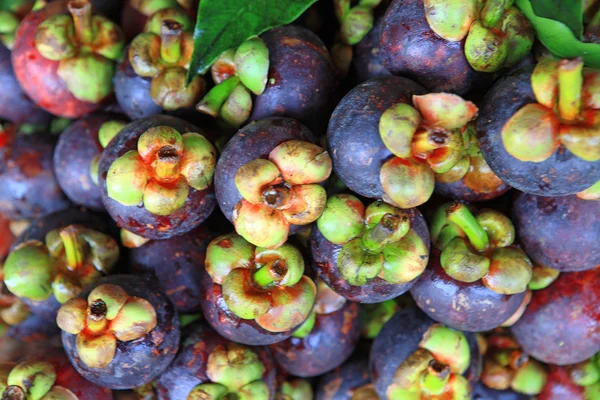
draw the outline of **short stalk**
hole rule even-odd
[[[155,172],[158,178],[163,181],[170,181],[178,178],[179,174],[179,164],[180,158],[175,148],[171,146],[163,146],[157,153],[155,168]]]
[[[274,208],[281,208],[285,205],[289,203],[290,197],[290,192],[287,188],[283,187],[269,187],[263,194],[264,201],[267,206]]]
[[[389,239],[396,231],[400,222],[400,218],[398,216],[391,214],[385,214],[377,225],[367,232],[365,234],[362,239],[362,242],[366,249],[372,252],[378,252],[382,250],[385,244],[386,239]]]
[[[424,391],[432,395],[438,395],[444,392],[444,389],[450,377],[450,367],[447,365],[434,360],[432,360],[421,378],[421,385]]]
[[[91,43],[94,39],[94,35],[92,19],[92,6],[89,0],[71,0],[68,4],[68,9],[73,18],[74,24],[75,36],[80,43],[87,44]]]
[[[100,321],[104,319],[108,311],[106,303],[101,299],[97,299],[90,305],[88,313],[90,319],[94,321]]]
[[[572,60],[563,60],[559,62],[558,72],[559,88],[559,112],[562,119],[568,121],[574,121],[580,116],[582,107],[581,98],[583,79],[582,71],[583,67],[583,58],[577,58]]]
[[[255,284],[262,288],[268,288],[283,280],[287,272],[288,268],[285,262],[279,259],[276,259],[269,262],[260,268],[254,273],[253,277]]]
[[[61,230],[59,234],[62,240],[65,252],[65,256],[67,264],[70,270],[75,270],[83,265],[85,258],[85,241],[80,236],[77,228],[73,226],[69,226]]]
[[[412,147],[413,153],[419,154],[423,154],[437,149],[446,146],[449,142],[450,134],[447,132],[436,130],[420,130],[413,136]]]
[[[483,251],[489,246],[489,239],[487,234],[470,211],[467,206],[458,202],[456,202],[451,205],[447,211],[447,216],[448,220],[454,223],[462,229],[467,236],[472,246],[478,251]]]
[[[160,50],[161,58],[164,62],[171,64],[178,62],[181,56],[181,38],[183,31],[181,24],[172,20],[164,20],[161,26],[161,46]]]

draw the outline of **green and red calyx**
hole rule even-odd
[[[594,400],[600,398],[600,353],[598,353],[589,359],[583,362],[569,366],[568,368],[570,377],[575,384],[584,388],[584,400]]]
[[[19,298],[24,298],[34,301],[44,301],[52,295],[61,303],[65,303],[70,299],[78,295],[83,288],[110,272],[118,260],[119,256],[119,248],[117,242],[111,237],[103,233],[78,225],[70,225],[65,227],[50,231],[45,238],[45,243],[37,240],[32,240],[21,243],[10,253],[4,265],[4,283],[9,290]]]
[[[262,328],[271,332],[285,332],[296,328],[308,318],[314,305],[317,290],[313,281],[304,274],[304,260],[299,250],[288,243],[274,250],[254,246],[239,235],[233,233],[215,238],[208,246],[206,260],[206,269],[215,284],[221,285],[222,295],[229,310],[241,319],[253,320]]]
[[[518,393],[533,396],[538,395],[541,391],[547,380],[547,372],[542,364],[528,357],[520,348],[517,342],[504,329],[497,329],[489,335],[485,337],[481,337],[484,345],[482,352],[484,355],[484,363],[481,378],[481,382],[488,387],[497,390],[512,390]]]
[[[241,400],[267,400],[271,398],[270,388],[263,379],[263,375],[268,371],[255,351],[249,347],[229,341],[226,345],[218,344],[208,357],[206,368],[206,375],[211,380],[195,387],[188,396],[186,400],[223,400],[234,398]]]
[[[435,214],[431,228],[432,242],[441,251],[440,262],[442,267],[448,275],[457,280],[464,282],[474,282],[481,279],[484,285],[495,292],[508,295],[525,292],[532,277],[532,263],[523,251],[512,245],[515,238],[515,231],[514,226],[508,218],[499,212],[488,209],[479,210],[474,216],[466,204],[458,202],[441,206]]]
[[[129,296],[124,289],[117,285],[107,284],[102,284],[91,291],[86,300],[81,298],[72,298],[59,309],[56,321],[59,327],[69,334],[76,335],[76,350],[81,361],[91,368],[104,368],[114,359],[118,342],[128,342],[141,338],[154,329],[157,324],[157,316],[153,305],[144,298]]]
[[[531,83],[537,103],[527,104],[517,111],[504,125],[501,132],[504,147],[508,153],[520,161],[529,162],[543,162],[559,151],[566,149],[580,159],[591,162],[600,161],[600,70],[583,67],[583,60],[578,58],[570,60],[543,59],[534,69],[531,79]]]
[[[319,316],[327,315],[335,312],[341,309],[345,304],[347,300],[342,296],[335,292],[320,279],[317,279],[317,294],[312,312],[309,316],[291,336],[298,338],[303,338],[309,335],[312,331],[315,325],[316,319]]]
[[[266,87],[269,68],[269,52],[265,43],[258,37],[252,37],[235,49],[231,49],[223,52],[211,68],[211,74],[216,85],[206,95],[195,107],[200,112],[215,117],[219,117],[229,125],[237,127],[243,124],[250,116],[252,109],[252,94],[259,95],[263,93]]]
[[[469,383],[463,375],[470,366],[470,349],[468,341],[463,333],[435,323],[425,333],[416,351],[410,355],[396,370],[392,383],[387,389],[387,397],[391,400],[401,400],[408,399],[423,400],[427,399],[440,400],[444,399],[461,400],[467,400],[471,398]]]
[[[337,266],[340,274],[351,286],[362,286],[379,277],[390,284],[402,284],[417,278],[424,270],[428,261],[429,251],[423,240],[410,226],[410,219],[407,213],[402,210],[380,201],[371,203],[367,208],[354,196],[341,193],[330,198],[321,217],[317,221],[317,226],[322,235],[332,243],[343,246],[337,258]]]
[[[145,27],[145,31],[137,36],[132,42],[129,48],[128,55],[131,66],[137,75],[147,78],[151,78],[150,94],[154,102],[162,108],[169,111],[191,107],[204,95],[206,83],[203,77],[197,75],[188,85],[186,79],[189,68],[193,51],[193,38],[191,32],[193,24],[189,17],[183,11],[176,9],[162,9],[154,14],[148,21]]]
[[[211,185],[216,161],[216,151],[212,144],[200,133],[186,133],[182,135],[176,130],[167,126],[157,126],[149,129],[139,137],[136,150],[128,151],[113,162],[109,169],[106,179],[107,192],[110,198],[126,206],[137,206],[143,203],[146,210],[155,215],[165,216],[177,211],[184,205],[191,190],[204,190]]]
[[[122,129],[127,123],[121,121],[115,120],[110,120],[105,122],[99,127],[98,132],[98,141],[101,147],[105,148],[108,144]],[[98,171],[99,173],[99,160],[102,154],[97,154],[92,160],[90,164],[89,170],[90,176],[95,185],[98,186],[99,184]]]
[[[58,62],[57,73],[73,96],[81,101],[92,103],[99,103],[113,92],[112,80],[115,70],[115,63],[122,55],[125,43],[119,26],[103,16],[93,15],[90,0],[72,0],[67,4],[71,15],[60,14],[51,17],[41,23],[37,29],[35,39],[35,46],[42,56],[49,60]]]
[[[40,361],[34,361],[30,362],[23,362],[16,365],[8,363],[4,364],[0,364],[0,395],[2,399],[15,400],[78,400],[78,397],[68,389],[55,384],[56,378],[56,372],[54,367],[51,363]]]
[[[235,176],[235,184],[243,199],[239,201],[233,212],[233,222],[237,233],[256,246],[271,248],[275,248],[286,242],[289,233],[290,225],[306,225],[315,221],[324,210],[327,198],[325,189],[319,184],[328,178],[332,169],[332,161],[327,151],[321,147],[305,141],[291,140],[282,143],[273,149],[267,159],[255,159],[240,167]]]
[[[466,58],[472,68],[481,72],[494,72],[502,68],[513,66],[525,56],[532,48],[535,37],[535,32],[525,15],[516,7],[512,5],[514,0],[424,0],[425,16],[430,27],[439,37],[452,42],[460,42],[464,40],[464,50]]]
[[[395,104],[383,113],[379,122],[379,133],[384,144],[394,156],[382,165],[379,178],[384,191],[384,200],[402,208],[410,208],[418,206],[426,202],[433,192],[436,178],[444,183],[458,181],[466,175],[472,163],[476,164],[478,160],[472,161],[472,158],[481,157],[476,143],[472,137],[470,123],[476,117],[478,109],[474,104],[456,95],[447,93],[433,93],[421,96],[413,95],[413,106],[403,103]]]

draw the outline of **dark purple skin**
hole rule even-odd
[[[435,182],[435,193],[447,198],[469,202],[476,202],[487,201],[498,197],[507,192],[511,187],[505,183],[502,183],[496,190],[489,192],[481,192],[473,190],[465,184],[463,179],[454,182],[448,183]]]
[[[471,332],[478,332],[491,330],[501,325],[517,311],[527,292],[511,295],[505,295],[499,294],[486,287],[481,280],[470,283],[458,281],[447,275],[440,264],[438,255],[432,255],[429,265],[411,289],[411,293],[419,308],[431,318],[454,329]]]
[[[561,197],[541,197],[529,194],[521,194],[514,203],[513,216],[520,242],[524,250],[535,263],[564,272],[573,272],[591,269],[600,264],[600,248],[597,243],[600,236],[600,201],[583,200],[574,195]]]
[[[559,365],[574,364],[588,359],[600,350],[600,284],[600,266],[587,271],[566,273],[559,275],[558,279],[547,288],[533,292],[532,299],[524,314],[511,328],[512,334],[519,343],[524,352],[529,354],[542,362]]]
[[[155,328],[140,339],[127,342],[117,341],[117,347],[114,359],[104,368],[90,368],[80,360],[76,348],[76,336],[62,331],[62,343],[71,362],[78,372],[86,379],[101,386],[113,389],[131,389],[149,383],[160,375],[169,365],[175,357],[179,348],[180,334],[178,314],[168,297],[158,288],[150,277],[127,275],[113,275],[101,279],[94,287],[103,284],[113,284],[121,286],[129,296],[141,297],[150,302],[155,309],[157,317],[157,324]],[[86,299],[89,291],[78,296]]]
[[[316,391],[315,400],[351,400],[355,390],[363,386],[370,384],[370,380],[368,366],[368,360],[364,357],[352,357],[351,359],[339,367],[320,378]]]
[[[28,228],[14,241],[11,250],[21,243],[30,240],[36,240],[45,243],[46,234],[55,229],[59,229],[74,224],[82,225],[103,233],[109,234],[114,238],[118,238],[116,228],[111,220],[102,215],[78,209],[72,208],[65,210],[56,212],[32,221]],[[61,305],[56,299],[53,294],[47,299],[40,302],[32,301],[24,298],[23,301],[29,306],[32,313],[54,324],[57,313]]]
[[[481,382],[477,382],[474,388],[473,393],[473,400],[530,400],[531,396],[526,395],[515,392],[511,390],[497,390],[489,388],[482,383]]]
[[[353,352],[361,336],[360,323],[358,316],[358,304],[351,302],[346,302],[342,308],[330,314],[317,314],[315,324],[311,332],[303,338],[291,337],[284,341],[274,344],[269,347],[279,367],[291,375],[302,377],[314,377],[329,372],[346,361]]]
[[[229,141],[220,156],[216,167],[214,180],[215,192],[219,207],[228,220],[232,221],[232,213],[237,203],[243,199],[235,184],[235,176],[239,168],[246,163],[259,158],[267,159],[271,151],[281,143],[291,140],[301,140],[318,144],[316,137],[309,129],[296,120],[289,118],[273,117],[250,123],[238,131]]]
[[[60,136],[54,152],[54,171],[57,180],[63,191],[73,203],[98,211],[103,211],[104,207],[102,202],[100,189],[92,180],[90,173],[90,165],[93,159],[103,151],[98,139],[98,130],[103,123],[110,120],[123,120],[123,118],[108,114],[100,113],[95,113],[82,118],[67,128]]]
[[[394,104],[403,103],[412,105],[412,96],[426,93],[425,89],[415,82],[405,78],[391,76],[369,80],[359,85],[350,91],[338,104],[330,119],[327,135],[329,152],[332,158],[335,172],[348,188],[361,195],[370,198],[381,199],[384,194],[380,181],[380,170],[383,164],[393,156],[381,139],[379,131],[379,121],[382,114]]]
[[[336,70],[326,48],[318,36],[306,28],[299,26],[288,25],[273,29],[261,35],[269,51],[269,59],[270,63],[267,83],[265,91],[255,98],[250,121],[277,116],[297,119],[318,133],[324,132],[330,115],[335,105],[338,84],[336,74]]]
[[[521,162],[506,152],[501,135],[502,128],[509,119],[520,109],[527,104],[536,102],[530,82],[533,67],[524,67],[498,81],[486,95],[477,120],[477,133],[479,137],[480,147],[486,161],[497,176],[511,186],[524,192],[542,196],[562,196],[576,193],[585,190],[600,180],[600,161],[592,162],[586,161],[576,156],[562,146],[546,160],[538,163],[534,162]]]
[[[38,343],[46,341],[51,338],[58,336],[60,334],[60,330],[54,321],[43,318],[38,315],[31,315],[21,323],[16,325],[10,326],[4,335],[13,338],[25,343]]]
[[[147,273],[155,276],[158,285],[161,289],[170,299],[179,313],[195,313],[200,312],[201,298],[201,280],[206,254],[207,247],[213,235],[203,225],[181,236],[159,241],[151,241],[138,248],[129,249],[129,262],[134,273]]]
[[[417,308],[409,308],[396,313],[384,326],[380,333],[375,339],[371,349],[369,363],[370,374],[377,392],[382,399],[386,398],[386,390],[392,383],[396,370],[406,358],[416,351],[427,329],[436,322],[429,318]],[[477,342],[476,337],[473,333],[464,333],[470,345],[471,357],[471,364],[464,374],[472,388],[479,378],[482,368],[482,359]]]
[[[27,96],[21,88],[14,74],[11,59],[11,53],[9,49],[0,44],[0,86],[2,89],[0,92],[0,119],[4,119],[16,124],[27,123],[33,123],[46,124],[50,122],[52,116],[40,108],[32,101]]]
[[[380,45],[383,63],[387,70],[394,74],[413,78],[433,92],[449,92],[463,95],[476,89],[482,89],[491,84],[498,74],[478,72],[471,68],[464,54],[464,42],[450,42],[438,36],[430,27],[425,17],[423,0],[394,0],[388,8],[384,17],[381,29]]]
[[[345,281],[340,274],[337,265],[338,256],[343,246],[335,244],[327,240],[321,233],[315,224],[311,232],[310,242],[313,259],[313,266],[321,279],[331,288],[337,293],[351,301],[362,303],[377,303],[394,298],[406,292],[413,286],[417,279],[403,284],[391,284],[381,278],[377,277],[363,286],[352,286]],[[411,227],[421,238],[429,250],[430,245],[429,232],[425,220],[421,214],[417,209],[403,210],[408,213]]]
[[[207,139],[212,141],[212,136],[193,125],[177,118],[163,115],[157,115],[151,117],[134,121],[126,126],[108,145],[104,150],[101,157],[99,167],[99,179],[102,192],[102,200],[107,211],[119,226],[139,235],[154,240],[167,239],[190,231],[201,224],[214,210],[216,201],[212,186],[200,191],[194,189],[190,187],[188,197],[182,207],[168,216],[158,216],[150,213],[144,207],[123,205],[107,196],[106,179],[109,168],[116,159],[131,150],[136,151],[139,137],[149,128],[157,126],[169,126],[177,130],[182,134],[189,132],[195,132],[203,134]]]
[[[11,220],[32,219],[57,211],[68,208],[70,203],[58,184],[52,166],[52,159],[57,137],[47,132],[30,134],[16,133],[11,143],[0,145],[0,212]]]
[[[207,374],[207,367],[208,357],[217,345],[228,345],[228,340],[220,336],[204,322],[197,322],[185,328],[182,334],[182,347],[174,361],[169,367],[159,378],[156,383],[156,389],[159,400],[186,399],[190,392],[199,384],[211,382]],[[270,399],[274,399],[276,386],[275,382],[276,374],[276,367],[269,350],[263,347],[256,347],[251,349],[257,353],[266,370],[262,378],[269,388],[270,392]]]

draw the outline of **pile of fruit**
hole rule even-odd
[[[565,16],[578,4],[581,43],[561,59],[539,24],[557,10],[540,11],[543,0],[161,0],[3,0],[0,4],[0,399],[5,400],[428,400],[600,400],[600,49],[600,3],[565,0]],[[292,10],[297,14],[285,21],[276,15]]]

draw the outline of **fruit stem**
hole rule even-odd
[[[483,251],[489,246],[489,239],[487,234],[473,215],[465,205],[459,202],[455,202],[447,209],[447,219],[460,227],[464,231],[473,247],[478,251]]]
[[[508,1],[506,0],[487,0],[481,12],[481,20],[484,26],[488,28],[492,28],[499,22],[503,15]]]
[[[72,16],[74,23],[75,34],[79,42],[84,44],[88,44],[92,42],[94,37],[94,33],[92,21],[92,6],[89,0],[71,0],[68,4],[68,9]]]
[[[570,60],[560,60],[558,68],[559,94],[559,102],[558,106],[561,118],[567,121],[574,121],[579,117],[581,110],[581,96],[583,81],[582,71],[583,67],[583,59],[580,57]]]
[[[255,272],[253,276],[254,281],[258,286],[262,288],[266,288],[270,287],[279,282],[284,278],[288,270],[288,268],[285,262],[279,259],[274,260],[270,261]]]
[[[391,237],[396,231],[400,222],[400,218],[396,215],[387,213],[383,216],[377,225],[365,233],[362,238],[362,242],[366,249],[372,252],[380,252],[384,245],[385,240]]]
[[[11,386],[7,386],[3,393],[2,394],[2,400],[6,399],[7,400],[24,400],[26,399],[26,395],[24,391],[20,386],[12,385]]]
[[[85,242],[80,238],[79,231],[75,226],[67,226],[60,231],[59,234],[62,240],[65,252],[65,256],[69,270],[75,270],[83,265],[85,258]]]
[[[429,364],[426,371],[423,374],[421,378],[421,386],[426,392],[432,395],[438,395],[442,393],[450,377],[450,367],[436,360],[432,360]]]
[[[289,190],[284,187],[270,187],[263,192],[263,196],[265,204],[270,207],[275,208],[279,208],[284,205],[287,204],[290,196]]]
[[[174,179],[178,178],[179,166],[180,157],[175,148],[171,146],[164,146],[158,150],[156,159],[155,168],[155,172],[157,177],[162,181],[170,181]]]
[[[173,20],[163,20],[161,27],[161,46],[160,51],[162,60],[167,63],[176,63],[181,58],[181,38],[183,31],[181,24]]]
[[[105,302],[101,299],[97,299],[90,305],[89,312],[89,318],[94,321],[100,321],[104,319],[107,313],[107,306]]]
[[[448,145],[450,137],[449,133],[444,131],[431,129],[427,129],[423,130],[419,130],[413,137],[412,146],[412,150],[414,154],[424,154],[426,153],[442,147]]]

